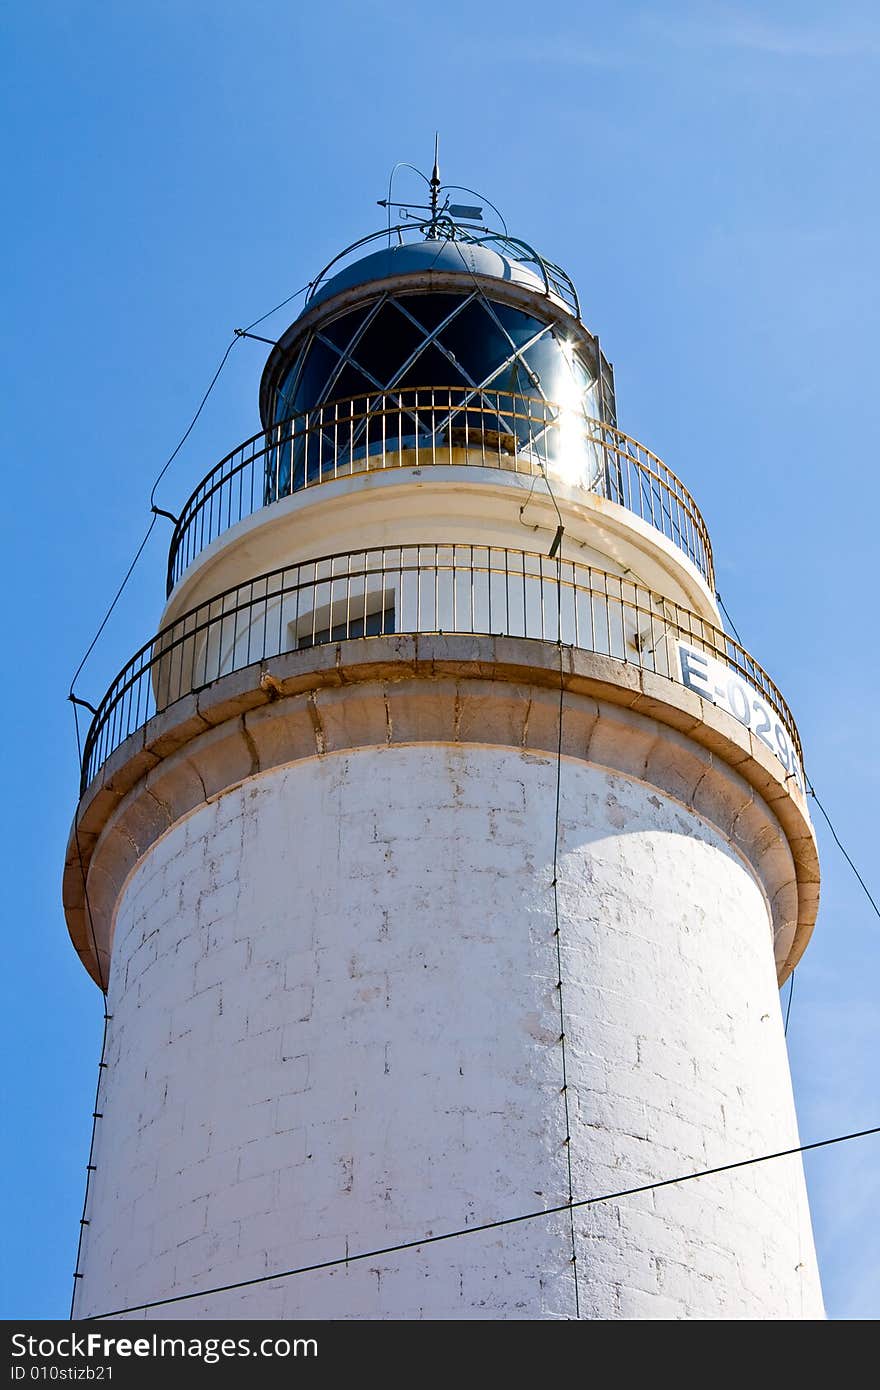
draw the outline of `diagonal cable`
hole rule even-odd
[[[90,1316],[89,1320],[98,1320],[151,1309],[342,1266],[489,1231],[565,1213],[574,1208],[586,1207],[679,1185],[701,1178],[738,1170],[778,1159],[802,1154],[845,1142],[880,1134],[880,1125],[790,1148],[615,1191],[472,1226],[467,1226],[446,1232],[363,1252],[349,1253],[334,1259],[278,1271],[227,1284],[118,1308]]]

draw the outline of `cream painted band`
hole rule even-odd
[[[461,463],[424,465],[421,469],[402,466],[378,467],[305,488],[254,512],[225,531],[194,558],[172,592],[160,623],[160,629],[204,601],[263,572],[326,555],[405,545],[448,543],[516,548],[546,548],[556,531],[557,514],[543,483],[531,476],[468,463],[466,450],[460,450]],[[553,493],[565,515],[564,558],[633,579],[721,628],[722,624],[712,589],[677,544],[625,506],[554,478]],[[519,510],[527,502],[525,517]]]

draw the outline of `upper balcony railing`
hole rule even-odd
[[[285,420],[252,437],[222,460],[203,480],[185,503],[171,539],[168,570],[168,594],[198,554],[232,525],[277,500],[333,480],[370,471],[438,465],[479,465],[571,484],[623,506],[662,533],[686,555],[714,591],[711,545],[706,525],[689,491],[661,460],[631,437],[574,409],[513,393],[457,387],[407,389],[332,403]]]
[[[83,791],[113,751],[158,712],[229,673],[285,653],[336,641],[389,634],[460,633],[532,638],[588,650],[689,685],[714,702],[720,702],[778,757],[787,775],[802,787],[800,743],[792,714],[774,682],[738,643],[710,622],[629,579],[558,557],[496,547],[440,543],[390,547],[321,557],[264,574],[220,594],[178,618],[140,649],[114,680],[97,709],[85,741],[82,771]]]

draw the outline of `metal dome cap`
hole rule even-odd
[[[511,354],[520,365],[522,385],[546,369],[546,360],[527,362],[528,352],[542,356],[530,341],[547,328],[565,351],[577,353],[590,378],[601,376],[598,343],[581,322],[577,295],[571,278],[525,243],[504,233],[474,236],[471,230],[443,219],[428,230],[406,226],[379,231],[345,249],[315,278],[303,310],[278,341],[265,364],[260,387],[260,411],[264,426],[335,400],[407,386],[485,385]],[[455,318],[458,309],[463,311],[454,329],[442,326],[441,320]],[[474,360],[473,346],[482,341],[483,359]],[[410,364],[422,353],[421,370],[414,375]],[[378,240],[387,243],[360,255],[355,254]],[[473,307],[479,299],[490,322]],[[415,230],[424,233],[416,239],[403,240]],[[394,306],[383,314],[383,301]]]
[[[414,170],[430,189],[429,203],[400,203],[392,198],[395,165],[386,198],[378,201],[388,214],[387,226],[355,242],[336,255],[312,281],[303,311],[276,343],[266,363],[260,385],[260,411],[265,429],[296,416],[310,417],[346,402],[352,414],[358,400],[369,410],[415,393],[415,406],[429,392],[452,390],[470,399],[489,389],[548,405],[554,402],[604,421],[616,421],[612,372],[595,338],[582,323],[577,293],[571,277],[526,242],[510,234],[502,214],[490,203],[503,229],[495,232],[479,224],[484,208],[451,202],[451,186],[441,185],[436,148],[432,178]],[[392,226],[392,209],[402,220]]]
[[[558,305],[579,318],[579,304],[574,284],[564,272],[524,242],[503,233],[490,233],[475,238],[469,228],[444,217],[436,225],[435,233],[417,241],[404,242],[403,236],[411,227],[399,227],[392,230],[400,237],[397,245],[390,244],[351,262],[328,278],[328,273],[334,266],[371,241],[389,236],[385,230],[352,245],[327,265],[310,288],[304,312],[349,288],[406,273],[463,273],[524,285],[555,300]]]

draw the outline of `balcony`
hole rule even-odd
[[[292,495],[343,478],[378,470],[464,465],[498,469],[577,488],[628,510],[659,532],[686,556],[714,593],[712,553],[706,525],[688,490],[665,464],[642,445],[611,426],[586,417],[579,411],[529,396],[457,387],[402,390],[328,404],[313,412],[291,417],[252,437],[222,460],[201,482],[183,507],[171,541],[167,580],[169,594],[196,557],[229,528],[259,510]]]
[[[573,646],[670,679],[723,706],[771,750],[788,776],[803,788],[800,741],[791,712],[773,681],[740,645],[711,623],[629,579],[569,560],[513,549],[442,543],[367,550],[321,557],[267,573],[230,589],[181,616],[140,649],[114,680],[97,710],[85,742],[82,771],[83,792],[114,750],[155,715],[223,676],[287,652],[355,638],[431,633],[518,637]]]

